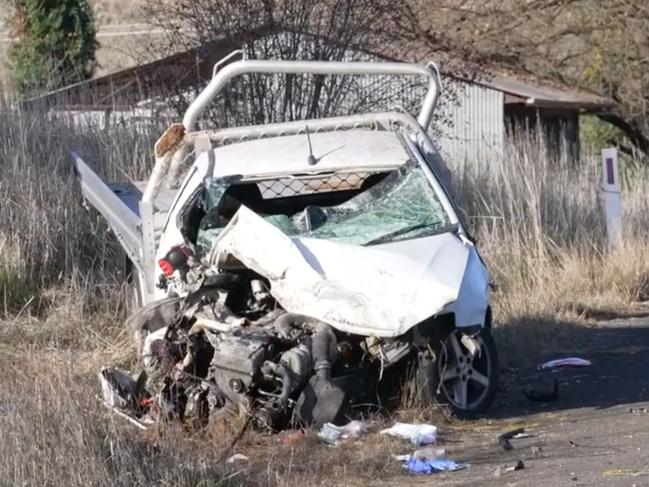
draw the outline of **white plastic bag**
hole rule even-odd
[[[415,424],[401,423],[397,422],[390,428],[381,431],[381,434],[389,434],[389,435],[409,440],[412,444],[416,446],[432,444],[436,442],[437,432],[437,427],[429,424]]]

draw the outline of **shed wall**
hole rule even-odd
[[[504,112],[504,93],[475,84],[455,82],[449,91],[454,92],[454,99],[443,99],[439,108],[441,118],[439,126],[438,140],[441,151],[449,165],[458,168],[467,165],[475,167],[488,163],[495,158],[502,156],[505,135]]]

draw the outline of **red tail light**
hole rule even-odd
[[[163,258],[158,261],[158,264],[160,268],[166,277],[170,277],[174,274],[174,269],[171,263],[167,260]]]
[[[182,273],[188,269],[188,263],[191,252],[190,250],[182,246],[173,246],[163,258],[158,261],[158,265],[166,277],[168,278],[172,277],[176,269]]]

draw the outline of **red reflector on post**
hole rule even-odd
[[[607,184],[611,185],[615,184],[614,162],[613,158],[606,158],[606,172]]]

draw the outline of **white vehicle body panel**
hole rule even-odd
[[[81,183],[82,193],[87,202],[93,205],[97,210],[107,221],[130,259],[139,270],[143,269],[140,252],[141,248],[141,235],[139,230],[141,226],[141,220],[139,214],[124,201],[107,185],[101,179],[77,154],[73,152],[72,157],[76,175]]]
[[[380,132],[364,130],[349,130],[341,132],[326,132],[307,135],[303,134],[262,139],[242,142],[213,149],[214,164],[213,177],[224,177],[240,175],[246,178],[315,173],[344,170],[349,171],[358,171],[370,166],[377,170],[387,170],[405,163],[408,158],[396,134],[392,132]],[[317,165],[308,165],[309,147],[310,139]],[[206,164],[210,154],[204,153],[197,158],[197,165]]]
[[[311,238],[289,237],[244,206],[219,236],[211,260],[217,267],[225,269],[244,265],[269,279],[273,296],[288,311],[308,315],[321,320],[344,332],[383,337],[399,336],[417,324],[443,311],[449,311],[449,306],[468,308],[460,317],[470,321],[457,323],[458,326],[483,325],[486,307],[483,300],[473,303],[476,288],[487,288],[486,274],[475,268],[473,245],[449,233],[369,247],[364,247]],[[466,272],[468,265],[472,267],[469,279]]]

